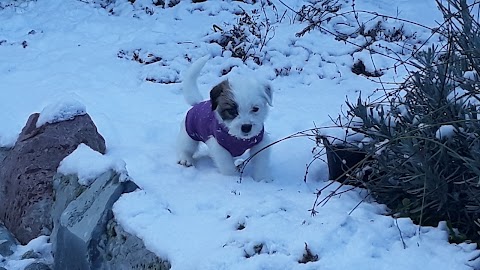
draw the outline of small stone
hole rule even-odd
[[[15,248],[17,244],[17,240],[14,237],[8,230],[6,227],[1,224],[0,225],[0,255],[4,257],[6,257],[12,255]]]
[[[47,265],[43,263],[39,262],[35,262],[25,267],[24,270],[51,270],[51,268]]]
[[[37,259],[41,258],[41,254],[32,250],[30,250],[26,252],[22,255],[22,257],[20,258],[25,259]]]

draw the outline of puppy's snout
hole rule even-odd
[[[250,124],[245,124],[241,126],[241,131],[245,133],[249,133],[251,131],[252,127],[252,125]]]

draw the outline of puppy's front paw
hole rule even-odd
[[[186,167],[189,167],[193,166],[193,161],[188,159],[182,159],[177,162],[177,163]]]

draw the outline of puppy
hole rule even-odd
[[[250,150],[250,155],[256,154],[251,161],[253,168],[253,178],[257,181],[271,181],[269,170],[269,148],[259,151],[269,143],[269,139],[264,130],[264,122],[268,113],[269,106],[272,106],[272,91],[269,86],[261,83],[252,78],[246,77],[233,76],[213,87],[210,92],[210,99],[204,101],[198,89],[197,80],[201,70],[210,57],[206,56],[194,62],[184,77],[182,88],[185,99],[192,107],[187,113],[181,125],[177,140],[177,151],[178,163],[187,167],[193,165],[193,155],[197,150],[200,142],[204,142],[208,146],[211,157],[221,173],[228,175],[233,175],[237,173],[237,168],[234,162],[235,157],[241,156],[245,151]]]

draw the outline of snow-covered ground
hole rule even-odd
[[[315,126],[329,126],[345,106],[345,100],[370,95],[380,85],[369,79],[352,73],[351,67],[360,58],[370,71],[392,67],[394,60],[367,52],[350,43],[339,41],[326,31],[314,30],[300,37],[296,36],[307,24],[294,21],[295,14],[280,2],[273,0],[281,20],[277,21],[273,10],[267,6],[266,13],[275,28],[270,33],[270,39],[260,53],[264,59],[262,67],[249,60],[245,65],[210,40],[218,36],[212,25],[228,30],[237,20],[235,13],[260,7],[236,1],[209,1],[194,4],[184,1],[172,8],[158,9],[150,16],[139,8],[134,10],[128,1],[117,1],[112,14],[106,9],[77,0],[23,1],[0,1],[0,57],[0,146],[12,146],[30,113],[55,110],[59,100],[83,114],[83,110],[90,114],[107,143],[107,156],[113,160],[125,160],[128,174],[142,189],[123,196],[114,206],[115,218],[131,233],[143,239],[148,249],[169,260],[175,270],[208,269],[276,270],[281,269],[396,269],[449,270],[472,269],[470,260],[478,254],[473,245],[448,243],[445,226],[419,228],[408,219],[395,219],[385,215],[385,206],[367,200],[351,212],[365,197],[365,191],[356,189],[334,197],[312,217],[309,211],[316,197],[315,191],[329,184],[327,166],[319,160],[309,170],[307,182],[303,181],[307,164],[311,161],[314,142],[304,137],[287,140],[272,147],[271,170],[275,181],[267,183],[253,181],[247,174],[240,183],[238,177],[221,175],[208,157],[208,149],[200,148],[195,167],[186,168],[176,164],[174,144],[181,119],[188,108],[180,92],[181,73],[189,67],[190,61],[207,54],[213,55],[198,79],[202,93],[207,98],[209,89],[224,78],[222,72],[233,67],[232,74],[253,68],[258,76],[271,81],[274,89],[274,104],[265,127],[273,139],[278,139]],[[442,19],[433,1],[400,0],[365,0],[355,2],[355,9],[373,11],[433,26]],[[407,24],[403,30],[416,36],[405,47],[439,41],[426,29]],[[352,31],[355,25],[354,15],[350,14],[330,21],[325,30]],[[405,75],[405,69],[384,69],[383,81],[400,81]],[[393,57],[406,48],[392,46],[385,41],[378,41],[378,50]],[[305,264],[299,263],[307,248],[319,260]],[[77,152],[77,157],[99,159],[84,147]],[[136,54],[143,59],[161,57],[149,65],[132,61]],[[305,2],[300,0],[283,1],[295,11]],[[391,19],[384,23],[392,29],[398,29],[400,22]],[[359,45],[366,42],[363,37],[349,39]],[[23,265],[10,262],[11,269],[23,269]],[[339,186],[334,182],[322,196]],[[149,1],[137,1],[137,6]],[[344,8],[351,8],[351,1]]]

